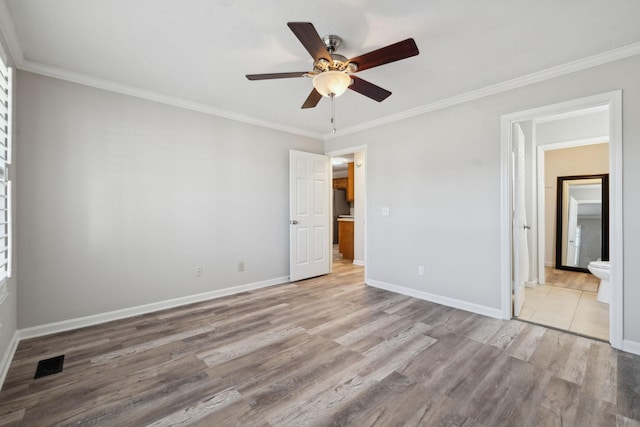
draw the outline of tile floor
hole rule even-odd
[[[562,329],[609,341],[609,305],[596,301],[597,293],[548,285],[538,285],[532,288],[525,288],[525,302],[521,311],[519,318],[525,320]]]

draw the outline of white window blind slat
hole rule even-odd
[[[7,165],[10,161],[11,129],[11,125],[12,117],[11,113],[12,105],[11,92],[12,78],[12,69],[8,68],[0,57],[0,288],[7,289],[4,287],[6,279],[11,275],[12,244],[11,241],[12,224],[11,207],[11,183],[8,179],[7,172]]]
[[[11,164],[12,160],[12,136],[13,130],[12,126],[13,116],[13,92],[11,89],[8,95],[8,100],[6,104],[7,113],[6,118],[7,116],[7,163]],[[13,68],[8,68],[8,84],[10,88],[12,88],[13,80]],[[4,178],[7,179],[7,177]]]

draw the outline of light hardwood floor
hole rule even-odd
[[[21,342],[0,395],[0,425],[96,425],[105,426],[182,425],[225,426],[375,425],[478,426],[640,426],[640,357],[613,350],[605,343],[514,320],[501,321],[365,286],[361,268],[340,262],[332,275],[245,293],[119,321]],[[38,359],[66,354],[64,372],[33,380]]]

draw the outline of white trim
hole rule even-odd
[[[11,16],[5,1],[0,1],[0,30],[8,46],[9,53],[13,60],[16,66],[19,66],[24,61],[24,57]]]
[[[623,340],[622,343],[622,347],[621,349],[626,352],[638,355],[640,355],[640,342],[633,341],[629,340]]]
[[[501,319],[510,319],[512,316],[512,265],[511,261],[512,255],[511,239],[512,233],[512,227],[511,220],[512,216],[511,209],[512,205],[511,200],[511,172],[510,167],[511,161],[512,123],[516,120],[511,120],[502,115],[500,124],[501,130],[501,146],[500,150],[501,160],[501,172],[500,207],[501,229],[500,267],[501,295]]]
[[[366,145],[362,145],[336,150],[329,152],[325,152],[324,154],[330,157],[338,157],[343,155],[352,154],[358,152],[366,152],[367,150],[367,145],[365,144]]]
[[[12,361],[18,346],[19,342],[18,331],[15,331],[10,342],[8,347],[4,354],[0,363],[0,390],[1,390],[5,380]]]
[[[623,166],[622,162],[623,148],[622,119],[622,91],[612,92],[609,103],[610,141],[610,170],[609,183],[610,187],[609,198],[610,212],[609,219],[610,259],[614,260],[610,268],[610,282],[612,286],[612,301],[610,307],[610,331],[611,343],[614,348],[621,348],[623,344],[624,332],[624,308],[623,299],[624,287],[623,264],[624,260],[623,243]]]
[[[640,54],[640,41],[632,44],[554,67],[533,73],[466,93],[434,102],[395,114],[339,130],[336,134],[324,134],[325,141],[377,127],[409,118],[482,98],[558,77]]]
[[[289,282],[289,277],[281,277],[273,279],[242,285],[207,292],[163,301],[138,306],[67,320],[21,329],[18,332],[19,340],[38,337],[55,333],[62,332],[122,319],[167,309],[235,294],[248,291],[281,284]]]
[[[614,261],[611,265],[612,300],[610,306],[610,342],[613,348],[621,349],[623,344],[623,292],[624,288],[623,277],[623,257],[622,188],[622,91],[614,91],[501,116],[501,262],[502,314],[511,318],[511,269],[511,219],[509,199],[510,177],[510,163],[509,156],[511,145],[511,123],[519,121],[532,120],[538,116],[545,116],[602,105],[609,105],[609,118],[610,186],[610,258]]]
[[[7,247],[6,251],[7,255],[7,278],[12,277],[13,267],[13,237],[14,233],[13,231],[14,227],[13,220],[13,188],[12,181],[6,181],[7,189],[7,218],[6,218],[8,226],[7,229]]]
[[[575,110],[557,114],[541,117],[533,119],[533,124],[539,124],[562,120],[566,119],[579,117],[600,112],[608,111],[608,105],[600,105],[598,106],[592,107],[579,110]]]
[[[604,135],[600,136],[574,140],[564,141],[560,142],[537,145],[538,148],[542,148],[543,151],[548,151],[552,150],[568,148],[591,145],[605,143],[609,143],[609,135]]]
[[[365,266],[365,262],[362,260],[358,260],[354,259],[353,262],[354,265],[363,266]]]
[[[375,280],[367,279],[366,285],[386,290],[392,292],[432,302],[446,306],[494,318],[502,319],[501,310],[464,301],[426,292]]]

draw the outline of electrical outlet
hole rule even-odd
[[[239,262],[238,267],[238,272],[242,272],[245,271],[245,263],[246,262],[243,261]]]
[[[418,275],[423,276],[424,276],[425,272],[424,266],[418,266]]]
[[[203,273],[203,270],[201,266],[197,266],[195,272],[195,277],[202,277]]]

